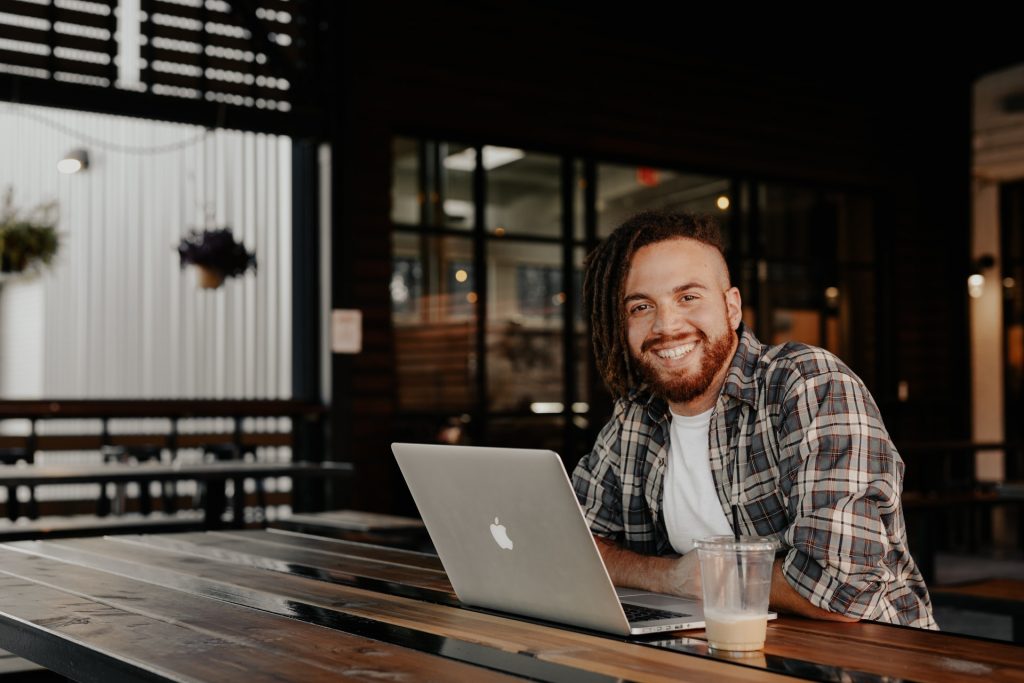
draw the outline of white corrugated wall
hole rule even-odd
[[[38,279],[0,282],[0,394],[7,398],[123,398],[286,398],[291,396],[291,209],[290,140],[285,137],[222,130],[206,132],[200,127],[4,103],[0,103],[0,189],[14,187],[16,205],[26,209],[51,198],[59,201],[62,244],[55,264]],[[218,291],[199,290],[192,267],[181,272],[175,247],[189,228],[227,225],[257,254],[258,272],[229,280]],[[68,150],[81,147],[89,150],[90,169],[67,177],[56,172],[56,163]]]

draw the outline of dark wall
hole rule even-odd
[[[395,401],[394,352],[389,310],[390,238],[388,231],[391,134],[421,134],[455,141],[498,143],[598,155],[602,158],[865,190],[875,194],[879,253],[879,384],[876,397],[898,444],[904,441],[969,438],[969,369],[965,283],[969,220],[970,84],[980,67],[952,55],[943,63],[891,63],[815,55],[806,59],[687,55],[670,28],[654,26],[639,32],[610,19],[578,17],[564,10],[485,5],[445,7],[433,3],[415,7],[336,8],[332,22],[338,43],[335,130],[334,306],[362,308],[365,316],[365,352],[355,357],[334,357],[333,457],[355,461],[361,473],[351,504],[368,509],[391,510],[398,481],[388,446]],[[908,382],[909,402],[896,402],[897,382]]]

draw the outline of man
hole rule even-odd
[[[908,550],[900,500],[904,466],[885,429],[873,399],[857,376],[828,351],[802,344],[762,345],[742,323],[741,293],[730,282],[718,226],[711,217],[646,211],[627,221],[589,256],[584,287],[585,307],[590,311],[596,364],[616,401],[613,417],[573,473],[573,485],[614,584],[700,597],[700,574],[692,539],[736,532],[777,538],[784,550],[774,564],[770,602],[774,610],[839,621],[873,620],[936,629],[926,586]]]

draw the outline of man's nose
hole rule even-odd
[[[685,330],[689,324],[684,315],[679,311],[673,307],[667,306],[660,306],[656,309],[652,332],[657,334],[668,335],[680,332]]]

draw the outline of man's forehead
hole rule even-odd
[[[627,287],[630,282],[649,276],[681,278],[687,281],[726,288],[729,284],[728,267],[720,251],[715,247],[695,239],[683,237],[677,237],[643,246],[632,255],[626,277]],[[679,285],[681,282],[659,282],[662,286],[675,287]]]

